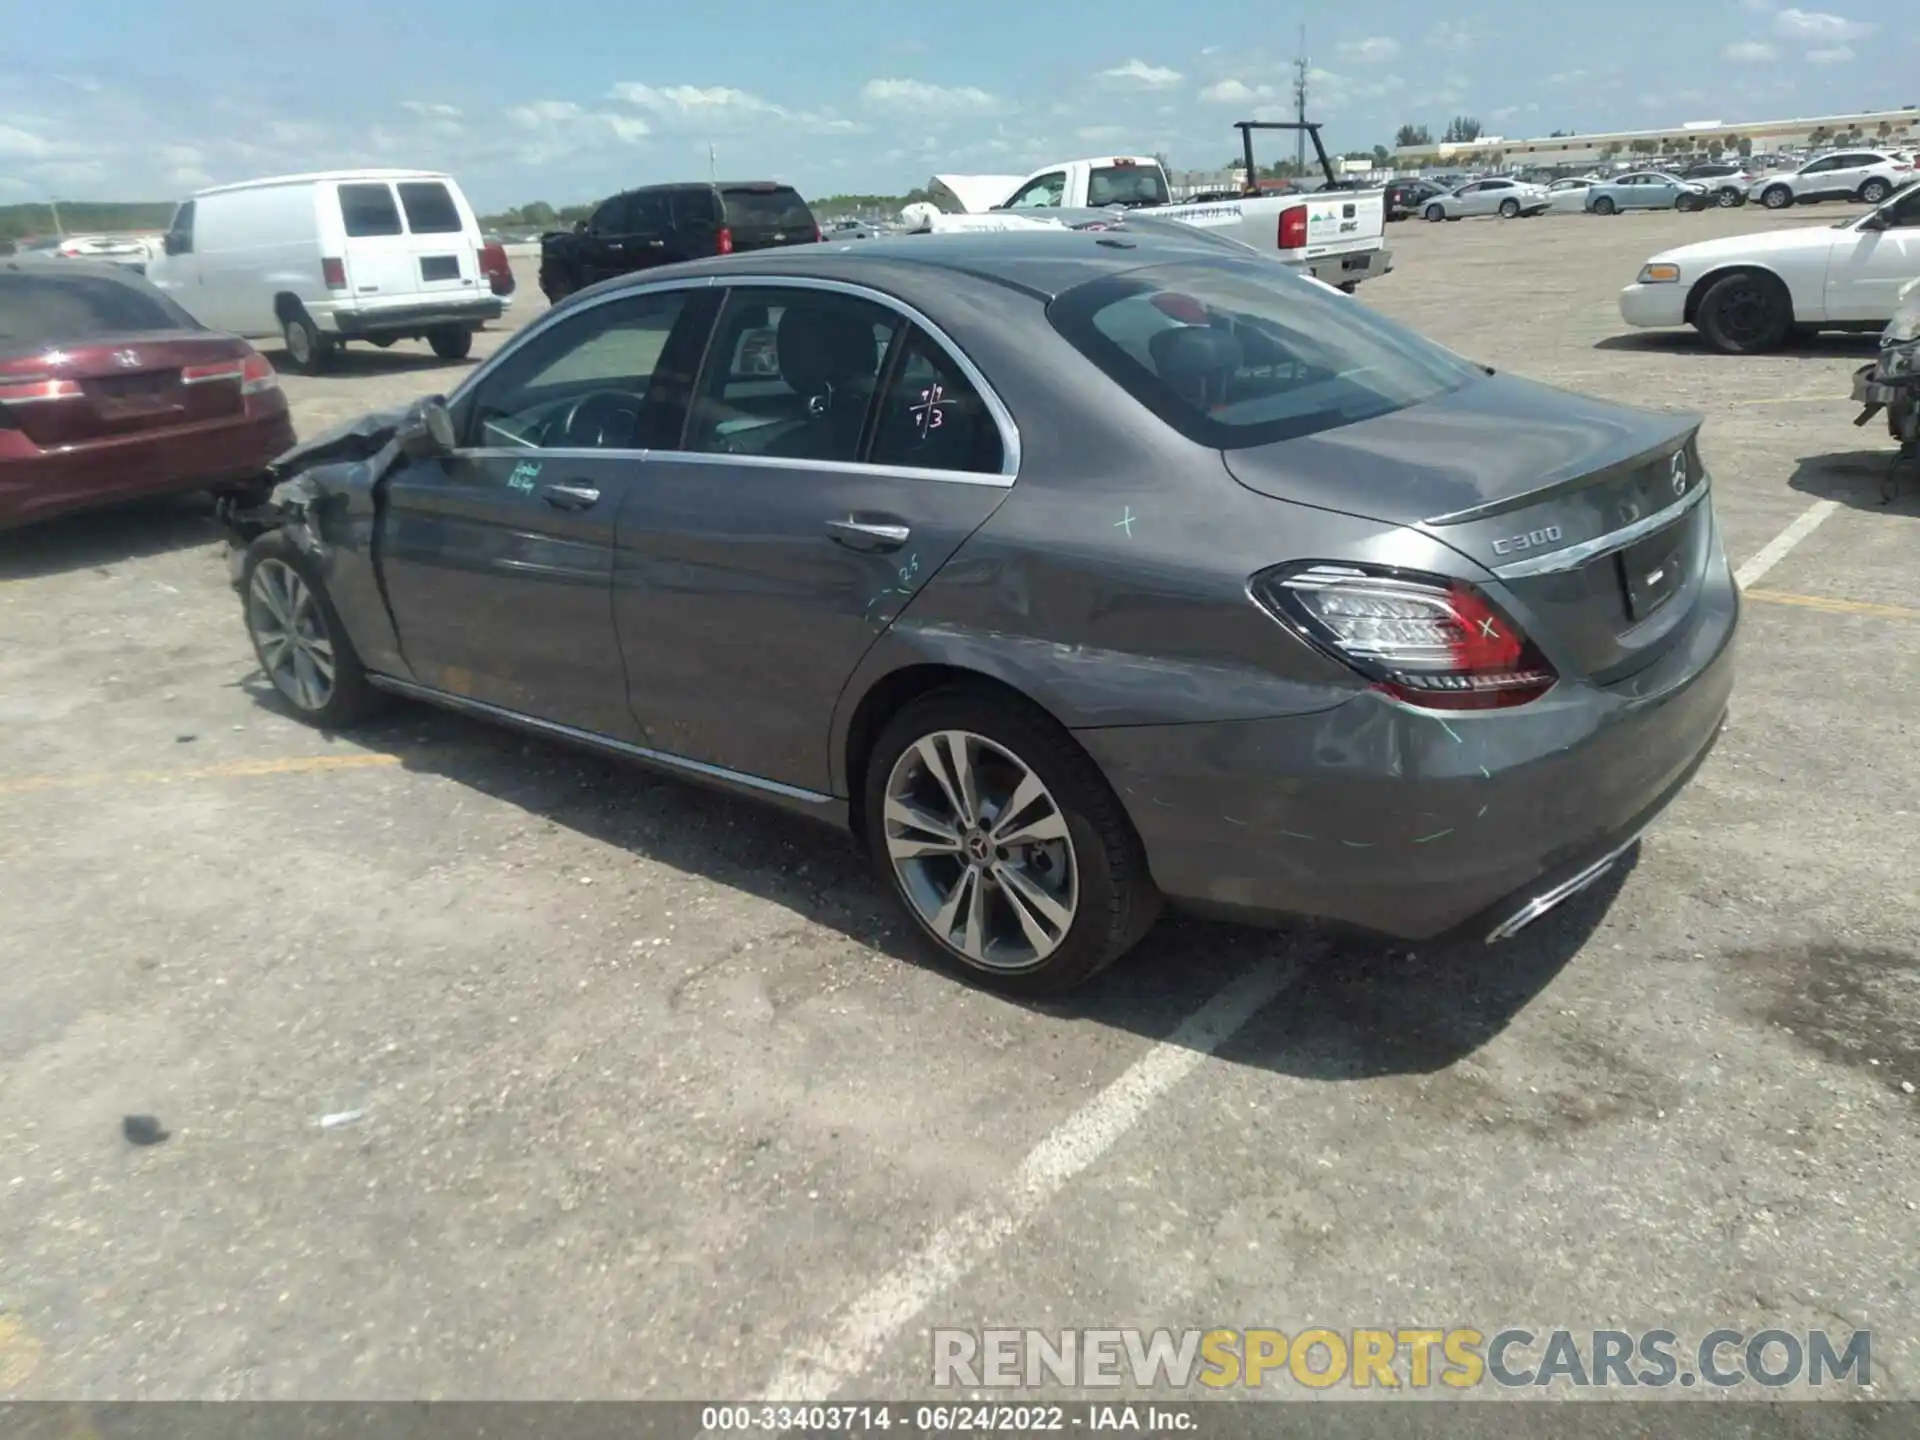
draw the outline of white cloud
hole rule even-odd
[[[1398,57],[1402,48],[1397,40],[1384,36],[1376,36],[1350,42],[1343,42],[1337,47],[1343,56],[1362,64],[1387,63]]]
[[[444,103],[427,102],[416,100],[401,101],[401,107],[421,117],[454,120],[462,119],[463,113],[458,107]]]
[[[1249,85],[1239,79],[1227,78],[1206,87],[1200,92],[1199,98],[1205,103],[1228,105],[1248,104],[1271,99],[1278,93],[1273,87],[1265,84]]]
[[[1475,48],[1483,37],[1479,32],[1470,27],[1442,20],[1430,31],[1425,42],[1432,49],[1462,53]]]
[[[1821,66],[1840,64],[1852,61],[1856,58],[1854,50],[1849,46],[1841,45],[1832,47],[1816,48],[1806,52],[1805,58],[1810,64]]]
[[[508,109],[507,116],[517,124],[528,129],[542,129],[580,119],[585,113],[576,102],[557,100],[538,100]]]
[[[612,87],[611,98],[670,117],[705,120],[724,115],[780,115],[785,113],[781,107],[735,87],[723,86],[699,87],[690,85],[655,87],[635,82],[623,82]]]
[[[875,78],[867,82],[861,93],[866,103],[882,108],[919,111],[924,115],[942,117],[991,114],[1005,108],[1005,101],[977,87],[950,87],[901,78]]]
[[[1784,38],[1832,44],[1862,37],[1873,32],[1877,28],[1874,24],[1858,22],[1831,13],[1788,8],[1779,11],[1775,17],[1775,29]]]
[[[1076,132],[1077,139],[1096,144],[1115,141],[1125,138],[1128,132],[1125,127],[1114,125],[1097,125],[1079,128]]]
[[[1101,72],[1106,77],[1134,82],[1152,88],[1163,88],[1177,84],[1182,78],[1181,72],[1166,67],[1151,65],[1137,58],[1131,58],[1122,65]]]
[[[0,125],[0,156],[10,156],[30,158],[44,157],[52,153],[53,147],[49,142],[27,131],[9,126]]]
[[[1777,52],[1771,44],[1763,41],[1743,41],[1729,44],[1721,52],[1723,59],[1738,63],[1765,63],[1776,59]]]

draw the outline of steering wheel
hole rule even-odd
[[[618,391],[595,391],[580,396],[555,420],[549,424],[542,444],[547,448],[626,448],[632,444],[639,417],[639,406],[634,397]]]

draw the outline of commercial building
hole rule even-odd
[[[1690,121],[1672,128],[1526,138],[1483,136],[1471,142],[1446,142],[1396,148],[1395,166],[1406,168],[1437,164],[1586,164],[1637,153],[1658,154],[1680,149],[1756,152],[1821,146],[1835,143],[1882,144],[1920,144],[1920,108],[1907,108],[1803,118],[1746,122]]]

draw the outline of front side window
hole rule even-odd
[[[693,451],[846,463],[857,459],[867,417],[890,345],[905,321],[896,312],[873,302],[832,292],[739,287],[731,289],[715,330],[693,404],[685,448]]]
[[[673,291],[627,297],[596,305],[546,330],[504,361],[477,389],[468,444],[478,447],[632,449],[672,447],[678,431],[679,409],[666,384],[656,391],[671,340],[693,292]]]
[[[173,255],[190,254],[193,250],[193,234],[195,210],[195,202],[189,199],[178,207],[170,224],[164,243],[165,252]]]
[[[409,231],[416,235],[461,233],[464,228],[458,209],[446,185],[437,181],[422,182],[402,182],[397,188]]]
[[[1059,207],[1063,201],[1066,179],[1065,172],[1053,172],[1030,181],[1012,196],[1002,208],[1009,209]]]
[[[1270,443],[1341,427],[1426,402],[1484,379],[1485,372],[1383,317],[1267,263],[1220,258],[1201,266],[1188,263],[1148,267],[1084,284],[1059,296],[1048,308],[1049,319],[1064,338],[1149,410],[1188,438],[1217,449]]]
[[[349,237],[360,238],[398,236],[403,233],[401,215],[391,187],[384,183],[351,183],[338,186],[338,195],[345,234]]]
[[[626,233],[630,202],[628,196],[620,195],[605,200],[593,213],[588,223],[590,233],[605,235]]]
[[[1914,184],[1899,194],[1893,201],[1886,205],[1878,212],[1891,228],[1911,228],[1920,227],[1920,184]]]

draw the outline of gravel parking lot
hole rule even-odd
[[[1872,339],[1827,337],[1776,357],[1727,359],[1678,336],[1623,335],[1614,297],[1649,253],[1686,238],[1839,218],[1829,205],[1787,217],[1744,211],[1389,227],[1400,267],[1363,299],[1487,364],[1623,401],[1702,412],[1719,513],[1749,595],[1734,724],[1692,787],[1645,839],[1632,868],[1502,949],[1381,947],[1175,920],[1070,1004],[1010,1004],[918,963],[886,896],[850,846],[792,819],[475,723],[408,706],[353,737],[325,737],[287,718],[254,668],[207,505],[151,504],[0,538],[0,1397],[704,1397],[765,1393],[927,1394],[930,1326],[1393,1326],[1871,1329],[1878,1394],[1920,1397],[1920,1306],[1911,1259],[1920,1201],[1920,836],[1918,495],[1881,504],[1885,428],[1854,429],[1847,388]],[[285,379],[301,432],[455,383],[463,369],[410,344],[348,351],[334,376]],[[123,1114],[157,1115],[172,1138],[136,1148],[120,1136]],[[543,305],[524,260],[515,323]]]

